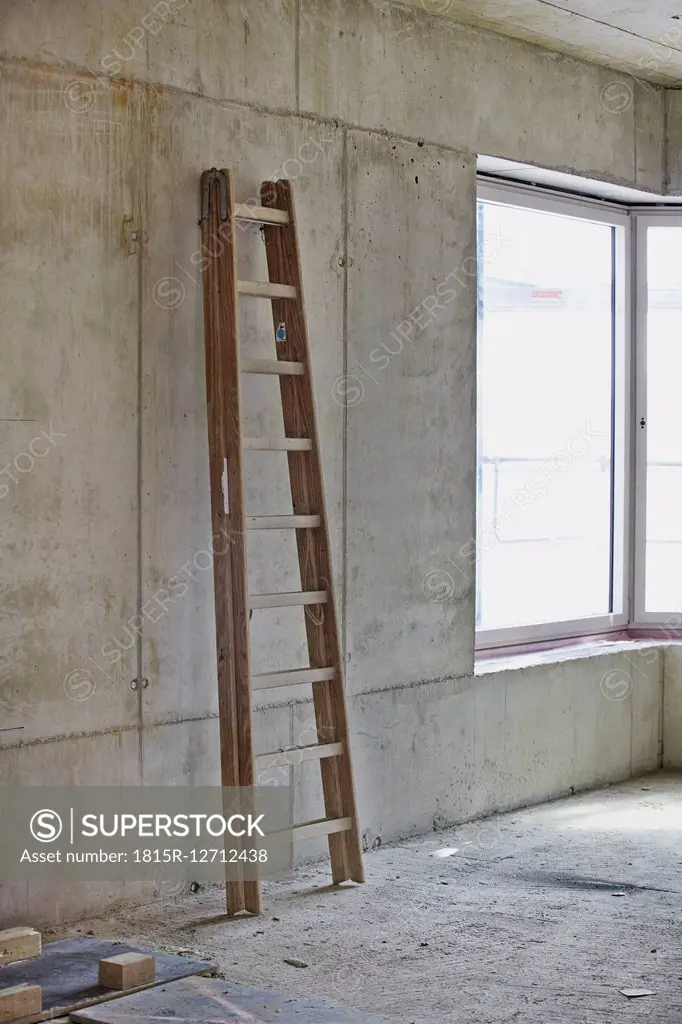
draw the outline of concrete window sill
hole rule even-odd
[[[512,654],[497,655],[487,650],[476,655],[474,674],[480,676],[492,673],[560,663],[569,661],[622,653],[630,653],[670,645],[671,641],[643,640],[623,640],[613,641],[605,639],[578,641],[574,644],[541,650],[523,652]]]

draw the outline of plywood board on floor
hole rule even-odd
[[[80,1024],[154,1024],[161,1020],[170,1024],[175,1021],[185,1024],[272,1024],[380,1024],[385,1018],[374,1017],[356,1009],[343,1009],[309,999],[302,999],[234,983],[230,981],[192,977],[160,986],[104,1004],[79,1011],[71,1015],[71,1020]]]
[[[100,960],[128,952],[153,952],[156,958],[156,974],[157,984],[210,970],[212,966],[207,962],[140,949],[118,942],[84,937],[57,941],[44,946],[41,956],[0,968],[0,988],[24,984],[41,985],[43,999],[41,1013],[21,1018],[21,1024],[32,1024],[65,1015],[69,1011],[116,997],[116,993],[100,985],[98,977]]]

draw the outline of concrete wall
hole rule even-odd
[[[476,668],[476,676],[365,695],[354,701],[356,765],[365,781],[363,807],[370,838],[380,835],[383,840],[398,835],[423,832],[443,824],[537,802],[655,770],[660,766],[663,677],[663,655],[661,649],[648,647],[634,653],[622,652],[562,657],[553,664],[529,664],[529,659],[515,659],[515,668],[485,664]],[[382,789],[368,785],[370,779],[382,778]]]
[[[253,195],[264,177],[295,178],[314,373],[344,642],[360,811],[368,840],[429,828],[435,818],[452,820],[620,777],[658,762],[658,736],[621,702],[606,701],[593,668],[473,677],[474,588],[470,573],[448,567],[474,530],[474,283],[466,269],[474,251],[475,157],[480,151],[658,191],[663,179],[664,101],[662,91],[630,82],[626,103],[613,101],[614,73],[514,41],[367,0],[169,0],[167,22],[140,0],[14,3],[2,6],[0,89],[7,114],[0,174],[11,201],[3,204],[5,374],[0,385],[4,571],[0,623],[0,776],[4,784],[216,782],[218,764],[212,586],[205,555],[210,543],[197,191],[200,170],[213,165],[233,167],[241,200]],[[72,915],[135,891],[113,886],[60,889],[18,886],[0,893],[0,920],[37,922]],[[263,694],[256,718],[257,750],[286,746],[310,735],[308,692]],[[303,661],[302,621],[292,613],[254,616],[255,671]],[[290,510],[280,456],[257,454],[247,466],[250,512]],[[253,588],[296,587],[294,549],[267,538],[250,550]],[[438,316],[399,345],[391,333],[454,271],[458,283]],[[272,381],[250,381],[246,396],[248,430],[277,432],[278,415]],[[272,334],[265,308],[247,308],[241,322],[244,353],[266,352]],[[299,816],[318,815],[319,786],[309,765],[294,772]],[[240,238],[243,276],[264,277],[263,248],[255,228]],[[639,690],[654,718],[660,689],[655,659]],[[161,615],[155,602],[161,590],[174,594]],[[141,636],[134,630],[141,608],[147,609]]]
[[[670,769],[682,769],[682,647],[678,644],[670,644],[665,650],[664,704],[663,721],[663,767]]]
[[[666,193],[673,195],[682,195],[682,91],[669,89],[666,93],[666,170],[665,179]]]

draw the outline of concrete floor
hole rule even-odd
[[[680,910],[682,851],[682,775],[654,774],[594,792],[476,822],[372,851],[366,857],[368,883],[363,887],[328,888],[324,865],[299,871],[294,884],[268,884],[261,919],[222,920],[222,891],[216,887],[122,911],[59,931],[59,935],[92,932],[170,951],[188,951],[213,960],[224,978],[349,1007],[393,1021],[427,1024],[517,1021],[526,1024],[603,1024],[639,1020],[672,1024],[682,1021],[682,952]],[[630,1001],[618,991],[623,988],[649,988],[655,994]],[[307,970],[286,965],[285,956],[306,960]]]

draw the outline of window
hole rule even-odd
[[[487,184],[480,186],[477,213],[478,236],[476,625],[479,648],[629,629],[659,628],[665,638],[682,627],[682,395],[682,208],[658,201],[648,208],[567,196],[527,186]]]
[[[603,205],[551,198],[487,186],[479,191],[478,224],[477,602],[476,617],[480,646],[607,630],[627,623],[625,534],[627,502],[626,398],[628,335],[626,274],[630,223],[627,213]],[[682,461],[677,478],[665,486],[682,489]],[[678,276],[680,326],[682,322],[682,272]],[[677,535],[682,543],[682,518]]]

